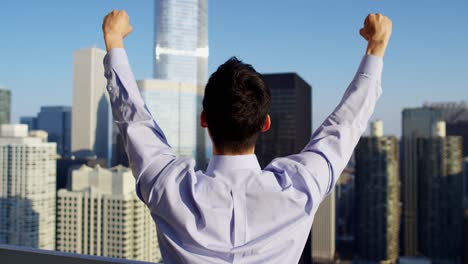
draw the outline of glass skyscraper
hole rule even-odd
[[[209,53],[208,46],[208,0],[155,0],[155,21],[154,78],[189,83],[205,84],[207,76],[207,62]]]
[[[37,129],[46,131],[48,134],[48,142],[57,142],[57,153],[63,156],[68,156],[71,152],[71,107],[65,106],[44,106],[39,113],[37,119]]]
[[[163,130],[169,142],[177,154],[195,157],[200,168],[206,164],[205,144],[206,140],[206,131],[201,129],[198,121],[202,106],[203,88],[207,80],[208,44],[208,26],[207,22],[208,16],[208,0],[155,0],[155,9],[154,80],[145,80],[139,81],[139,87],[145,102],[153,115]]]

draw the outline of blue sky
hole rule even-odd
[[[453,101],[468,100],[468,1],[460,0],[389,1],[373,0],[340,1],[336,0],[322,0],[312,1],[240,0],[234,1],[210,0],[209,5],[209,41],[210,49],[209,68],[210,72],[229,57],[234,55],[254,65],[259,72],[296,72],[313,86],[313,107],[314,129],[332,111],[353,76],[365,49],[365,44],[358,33],[366,14],[379,11],[393,19],[394,32],[386,55],[383,82],[384,92],[373,116],[384,120],[386,133],[400,135],[401,108],[418,106],[427,101]],[[17,122],[20,116],[36,114],[41,105],[71,105],[73,53],[76,49],[95,46],[104,48],[101,33],[101,18],[111,9],[127,9],[135,31],[127,40],[126,46],[136,78],[140,79],[152,77],[153,35],[153,0],[130,1],[102,0],[61,1],[5,0],[0,5],[0,85],[11,89],[13,94],[13,121]]]

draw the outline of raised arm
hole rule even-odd
[[[128,157],[133,174],[137,181],[137,186],[136,190],[139,197],[146,203],[149,199],[150,193],[159,177],[159,173],[170,163],[175,159],[175,154],[170,147],[162,131],[148,110],[140,94],[133,74],[131,70],[125,50],[123,48],[123,39],[133,31],[129,21],[129,17],[125,11],[113,11],[104,18],[103,27],[104,38],[107,51],[108,52],[104,60],[105,76],[108,79],[107,88],[110,98],[114,120],[119,128]]]
[[[321,199],[331,192],[343,170],[349,161],[354,149],[365,130],[381,92],[381,78],[384,53],[392,31],[392,23],[388,18],[380,14],[372,14],[367,17],[360,33],[368,42],[366,54],[363,59],[354,78],[344,94],[343,98],[335,109],[314,133],[310,141],[301,153],[287,157],[283,160],[292,164],[302,164],[307,175],[303,178],[309,187],[312,196]],[[273,162],[270,169],[275,169],[275,162]]]

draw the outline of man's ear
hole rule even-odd
[[[271,121],[269,113],[266,118],[262,129],[261,128],[261,132],[265,132],[269,130],[271,125]]]
[[[208,126],[207,122],[206,121],[206,115],[204,111],[202,111],[200,115],[200,124],[202,128],[207,128]]]

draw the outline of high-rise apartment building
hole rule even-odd
[[[155,43],[154,78],[166,80],[193,84],[204,85],[207,77],[207,67],[209,51],[208,46],[208,0],[186,0],[182,1],[160,0],[155,0]]]
[[[0,87],[0,125],[2,124],[6,124],[10,123],[11,113],[11,91]]]
[[[62,156],[69,156],[71,153],[71,107],[65,106],[42,106],[37,118],[37,129],[45,131],[48,133],[48,141],[57,143],[57,153]]]
[[[98,164],[94,169],[84,165],[79,169],[73,171],[71,185],[69,189],[58,190],[57,201],[57,250],[76,253],[156,262],[161,260],[157,240],[156,227],[147,208],[137,197],[135,191],[135,181],[130,169],[120,166],[115,167],[109,170],[101,168]]]
[[[383,123],[380,121],[376,121],[371,124],[371,137],[361,137],[355,151],[356,166],[355,183],[355,207],[354,211],[355,223],[355,237],[356,255],[357,259],[378,263],[396,263],[399,253],[399,231],[400,213],[399,180],[398,141],[396,137],[392,136],[383,136]]]
[[[424,107],[404,109],[402,115],[402,133],[401,144],[402,148],[401,155],[401,181],[402,187],[401,191],[402,211],[401,242],[403,255],[414,256],[418,254],[417,235],[418,231],[417,226],[418,221],[417,204],[418,183],[417,170],[418,172],[417,151],[417,139],[430,137],[434,133],[433,129],[438,121],[446,121],[446,134],[454,136],[462,136],[464,141],[468,141],[467,131],[459,127],[468,121],[468,105],[463,102],[460,103],[439,103],[425,104]],[[465,153],[468,153],[468,149],[464,149]]]
[[[0,130],[0,244],[8,244],[55,250],[55,208],[56,200],[55,196],[56,172],[56,143],[46,143],[43,133],[35,133],[41,137],[28,136],[28,129],[26,125],[12,125],[2,124]]]
[[[204,160],[205,156],[205,131],[200,127],[198,119],[194,117],[201,112],[201,104],[193,99],[198,97],[201,102],[203,87],[195,84],[175,82],[165,80],[151,79],[149,80],[142,80],[137,82],[143,98],[148,108],[165,134],[169,143],[176,153],[180,155],[196,157],[197,163],[200,166],[206,162]]]
[[[72,128],[71,150],[73,154],[79,157],[85,157],[96,156],[101,159],[106,159],[109,163],[111,158],[112,134],[112,120],[108,95],[106,91],[106,81],[104,75],[103,59],[106,53],[102,50],[96,48],[80,49],[74,53],[73,97],[72,114]]]
[[[335,256],[335,251],[336,247],[335,243],[336,237],[336,227],[335,218],[336,220],[335,207],[336,202],[335,199],[335,191],[332,191],[328,197],[326,197],[320,205],[315,215],[314,220],[312,227],[312,231],[311,236],[312,245],[311,251],[313,263],[333,263]],[[310,250],[309,248],[304,250]]]
[[[270,110],[271,122],[271,127],[269,131],[260,134],[257,141],[255,151],[262,169],[275,158],[300,152],[306,145],[310,139],[312,128],[312,87],[299,76],[295,73],[280,73],[278,74],[263,74],[264,78],[271,91],[271,106]]]
[[[443,133],[444,129],[440,129],[438,133],[428,138],[418,138],[417,143],[418,171],[418,235],[418,249],[419,253],[432,259],[434,263],[461,263],[463,259],[462,249],[463,245],[463,219],[462,152],[462,139],[458,136],[447,136]],[[438,127],[443,127],[445,122],[438,122]]]

